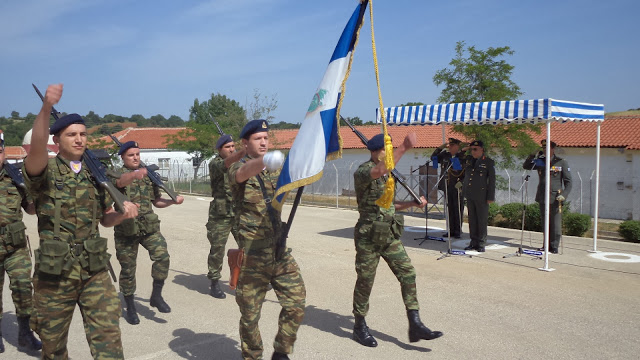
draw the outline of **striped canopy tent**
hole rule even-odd
[[[388,125],[436,125],[440,124],[463,125],[497,125],[546,123],[547,142],[546,149],[546,169],[550,168],[551,122],[565,122],[570,121],[577,122],[588,121],[597,123],[596,178],[593,243],[593,252],[597,252],[597,238],[599,187],[600,153],[600,131],[601,123],[604,119],[604,105],[552,99],[545,99],[459,103],[413,106],[393,107],[385,108],[383,114],[376,108],[376,119],[379,124],[382,120],[383,115]],[[545,258],[545,265],[541,270],[549,271],[553,270],[548,267],[548,254],[549,206],[545,212],[544,236]],[[550,174],[546,171],[546,184],[545,203],[549,204],[550,184]],[[443,128],[443,143],[444,141],[444,126]]]

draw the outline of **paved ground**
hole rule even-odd
[[[490,228],[491,245],[486,253],[469,258],[457,256],[438,260],[447,243],[428,241],[421,245],[413,238],[424,236],[424,219],[406,217],[407,229],[403,239],[418,274],[418,288],[422,320],[430,327],[446,333],[441,339],[410,344],[407,337],[407,322],[398,284],[386,264],[381,262],[371,299],[371,309],[367,321],[379,343],[378,348],[364,348],[350,339],[352,326],[351,303],[355,280],[353,230],[358,215],[356,211],[309,207],[300,207],[289,238],[307,286],[307,307],[293,359],[415,359],[428,357],[435,359],[635,359],[640,351],[640,262],[624,263],[593,259],[587,251],[593,247],[592,239],[565,237],[564,255],[551,255],[549,265],[553,272],[538,271],[545,263],[527,256],[503,259],[503,255],[515,252],[520,240],[520,231]],[[204,227],[209,198],[188,196],[183,206],[159,210],[163,232],[169,243],[171,266],[165,297],[174,310],[169,314],[160,314],[148,305],[151,290],[150,261],[143,250],[139,255],[137,305],[141,319],[141,325],[132,326],[121,320],[125,354],[128,359],[240,359],[238,328],[239,311],[225,280],[226,300],[218,300],[209,296],[206,263],[208,248]],[[6,279],[3,293],[4,315],[2,323],[7,359],[29,359],[40,355],[17,352],[17,326]],[[267,358],[271,356],[279,309],[274,293],[270,292],[264,305],[260,324]],[[90,359],[80,314],[76,311],[70,333],[69,350],[73,359]],[[640,245],[599,240],[597,250],[629,254],[640,259]],[[26,216],[32,244],[37,245],[35,217]],[[541,234],[533,233],[531,237],[534,248],[541,243]],[[443,221],[429,220],[429,226],[444,227]],[[103,230],[103,234],[113,239],[113,231]],[[229,279],[226,264],[222,279]],[[525,233],[525,246],[529,245],[529,233]],[[118,272],[119,268],[114,255],[112,262]],[[627,257],[609,256],[613,261]]]

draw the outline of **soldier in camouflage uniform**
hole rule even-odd
[[[560,207],[570,192],[572,187],[572,180],[569,166],[567,161],[555,155],[556,142],[550,142],[551,165],[550,174],[550,194],[549,239],[549,252],[557,254],[562,235],[562,215],[560,211]],[[539,177],[539,181],[536,194],[535,201],[539,203],[541,224],[545,224],[545,213],[546,209],[545,204],[546,177],[544,169],[546,165],[544,153],[542,149],[536,154],[532,154],[524,161],[523,168],[529,170],[537,170]],[[546,139],[542,139],[541,145],[546,148]],[[544,246],[538,250],[544,251]]]
[[[276,257],[277,238],[281,227],[281,213],[269,205],[274,194],[279,171],[274,168],[265,170],[265,165],[269,163],[273,153],[267,153],[268,145],[268,126],[266,120],[252,120],[243,129],[240,136],[247,155],[239,162],[234,163],[229,169],[229,179],[236,212],[235,216],[238,223],[238,241],[245,253],[236,290],[236,301],[241,312],[240,331],[242,353],[243,359],[262,359],[263,345],[258,326],[261,310],[269,284],[271,284],[282,307],[278,323],[278,331],[274,343],[274,353],[271,359],[289,359],[288,354],[292,353],[298,330],[304,315],[306,289],[298,266],[291,253],[291,249],[285,249],[284,254],[280,259]]]
[[[35,338],[29,326],[29,321],[33,310],[31,277],[32,265],[25,233],[25,226],[22,220],[22,208],[30,215],[35,215],[35,206],[31,198],[23,188],[18,187],[15,181],[9,176],[4,163],[6,156],[4,150],[4,141],[3,136],[0,140],[0,323],[2,318],[2,292],[4,285],[4,276],[5,270],[9,277],[13,301],[15,306],[18,325],[18,346],[33,350],[39,350],[42,346],[39,340]],[[5,348],[2,339],[2,331],[0,326],[0,353],[4,352]]]
[[[211,201],[209,209],[209,218],[206,225],[207,231],[207,236],[211,246],[208,258],[208,277],[211,281],[210,296],[221,299],[227,297],[220,287],[219,280],[221,276],[225,247],[231,231],[237,244],[238,237],[231,192],[229,184],[228,169],[231,165],[245,156],[245,150],[236,151],[234,142],[230,135],[226,134],[221,136],[216,144],[216,148],[220,154],[209,163],[210,182],[213,200]]]
[[[61,117],[49,130],[49,119],[52,108],[59,100],[62,94],[62,84],[49,86],[43,100],[43,105],[34,122],[30,149],[23,168],[26,183],[35,201],[40,241],[40,246],[34,256],[36,262],[33,281],[34,293],[34,311],[30,324],[42,341],[42,359],[68,359],[67,343],[69,328],[77,304],[82,315],[86,336],[92,356],[96,359],[124,359],[119,324],[120,304],[107,270],[109,258],[106,238],[100,237],[98,224],[108,227],[116,225],[125,219],[137,216],[137,206],[129,201],[125,202],[121,214],[111,208],[110,197],[93,180],[81,157],[86,149],[87,134],[83,119],[77,113]],[[49,160],[46,147],[49,133],[54,135],[53,139],[59,148],[59,155]]]
[[[116,250],[116,256],[121,266],[121,271],[119,277],[120,290],[124,297],[126,306],[125,319],[129,324],[135,325],[140,323],[134,303],[134,295],[136,288],[136,265],[139,244],[148,250],[150,258],[153,262],[151,274],[153,281],[153,288],[150,300],[150,305],[157,308],[161,313],[168,313],[172,310],[162,297],[162,290],[169,271],[170,259],[165,238],[160,232],[160,222],[152,207],[164,208],[174,204],[179,204],[183,203],[183,197],[177,195],[177,202],[162,198],[159,187],[152,182],[147,175],[147,168],[140,165],[140,150],[137,142],[129,141],[121,145],[118,153],[122,158],[124,166],[121,170],[122,174],[120,178],[113,180],[116,186],[135,203],[139,205],[138,218],[125,220],[114,228],[114,234]]]
[[[378,134],[368,141],[367,147],[371,152],[371,159],[359,166],[354,175],[354,183],[358,206],[359,219],[355,227],[354,236],[356,252],[355,266],[357,275],[353,298],[353,312],[355,319],[353,339],[364,346],[373,347],[377,346],[377,341],[370,333],[365,320],[369,307],[369,299],[380,257],[385,260],[401,284],[401,291],[409,322],[409,340],[413,343],[422,339],[429,340],[442,336],[442,332],[429,330],[420,320],[416,286],[416,272],[400,240],[404,222],[401,214],[396,214],[396,210],[401,210],[417,205],[413,202],[399,202],[387,209],[379,207],[375,202],[382,196],[389,171],[386,167],[384,160],[385,155],[383,134]],[[416,144],[416,133],[410,133],[394,153],[394,159],[397,163],[406,151]],[[421,196],[421,204],[417,207],[424,208],[427,203],[425,198]]]
[[[469,144],[471,155],[467,159],[463,189],[463,193],[467,201],[469,231],[471,240],[465,250],[476,250],[484,253],[486,242],[488,225],[489,205],[495,201],[495,164],[493,160],[485,155],[484,144],[481,140],[476,140]]]

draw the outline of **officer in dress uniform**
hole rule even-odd
[[[550,231],[549,236],[549,251],[554,254],[558,254],[558,249],[562,234],[562,217],[559,210],[572,188],[572,182],[570,170],[568,163],[563,159],[555,155],[556,143],[552,141],[550,144],[551,165],[550,174],[550,219],[549,227]],[[524,169],[537,171],[539,178],[535,201],[539,203],[540,208],[541,224],[544,224],[545,218],[545,189],[546,179],[544,170],[546,165],[544,150],[539,150],[538,152],[528,156],[523,165]],[[541,141],[542,148],[546,148],[546,138]],[[544,245],[540,250],[544,250]]]
[[[461,141],[455,138],[449,138],[448,142],[435,149],[431,156],[432,159],[441,165],[442,172],[444,175],[438,185],[438,188],[446,193],[449,219],[449,226],[448,233],[443,234],[444,237],[451,236],[455,238],[461,238],[461,232],[462,216],[464,209],[464,203],[461,192],[462,184],[464,177],[466,157],[464,153],[460,151],[461,145]]]
[[[471,154],[467,161],[463,190],[464,195],[467,201],[468,218],[471,242],[464,250],[476,250],[480,252],[485,252],[488,222],[488,214],[489,204],[495,202],[495,165],[493,160],[485,155],[484,144],[481,140],[476,140],[471,143],[469,147]]]

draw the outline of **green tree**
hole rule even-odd
[[[254,89],[253,100],[248,106],[248,120],[259,119],[265,119],[270,124],[275,117],[271,114],[276,110],[278,105],[276,93],[270,96],[262,95],[259,89]]]
[[[408,103],[400,105],[398,106],[419,106],[426,105],[422,102],[408,102]]]
[[[493,101],[514,100],[518,98],[523,94],[520,88],[511,78],[514,66],[507,63],[504,57],[513,55],[514,51],[508,46],[495,48],[490,47],[486,50],[480,50],[473,46],[466,47],[464,40],[456,43],[456,57],[449,62],[450,67],[438,70],[433,78],[435,85],[444,87],[437,101],[441,103],[459,103]],[[520,125],[470,126],[458,125],[454,126],[454,131],[462,134],[469,139],[479,139],[488,144],[490,153],[500,152],[502,159],[501,166],[506,167],[513,167],[515,163],[515,157],[522,157],[534,151],[538,145],[531,139],[530,132],[540,133],[541,125],[526,124]]]
[[[18,111],[12,111],[11,114],[11,118],[14,119],[19,119],[20,117],[20,115]]]

